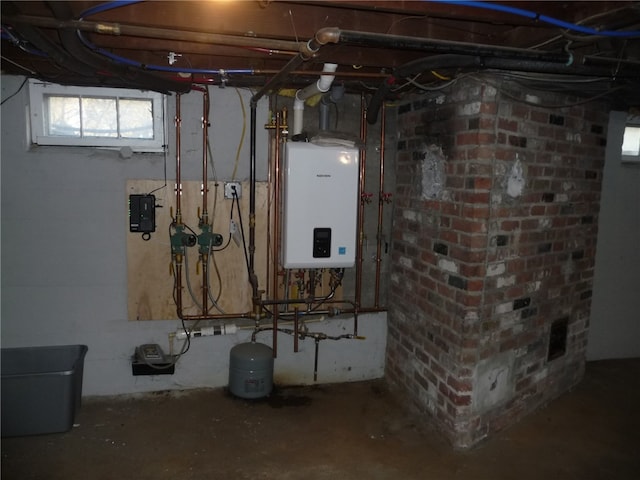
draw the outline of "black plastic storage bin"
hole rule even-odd
[[[69,345],[67,346],[50,346],[1,349],[1,433],[3,437],[43,434],[69,431],[73,426],[75,415],[81,404],[84,358],[88,349],[86,345]]]

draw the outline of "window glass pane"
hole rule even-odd
[[[627,126],[625,129],[622,148],[622,154],[625,155],[637,156],[640,155],[640,127],[633,127]]]
[[[75,97],[53,96],[46,96],[45,101],[47,112],[47,135],[52,136],[61,136],[80,137],[81,133],[80,126],[80,103],[79,98]]]
[[[164,152],[164,115],[165,97],[161,94],[154,92],[116,88],[98,87],[63,86],[32,79],[29,83],[29,91],[31,127],[31,139],[34,145],[67,145],[106,148],[114,148],[128,146],[137,152]]]
[[[84,97],[82,100],[82,129],[83,137],[118,137],[116,99],[94,98],[88,98]]]
[[[153,139],[153,101],[144,99],[119,99],[119,106],[120,130],[121,137],[126,138],[132,138]]]

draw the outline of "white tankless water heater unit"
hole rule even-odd
[[[283,268],[342,268],[353,267],[355,263],[358,202],[359,164],[359,149],[325,141],[322,145],[302,142],[288,142],[285,147],[283,231]]]

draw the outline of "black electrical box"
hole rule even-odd
[[[135,232],[146,233],[155,232],[156,225],[155,218],[155,195],[139,194],[129,195],[129,210],[130,232]]]

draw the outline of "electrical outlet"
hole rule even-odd
[[[224,199],[234,199],[234,192],[237,199],[241,198],[242,191],[242,187],[240,182],[224,182]]]

